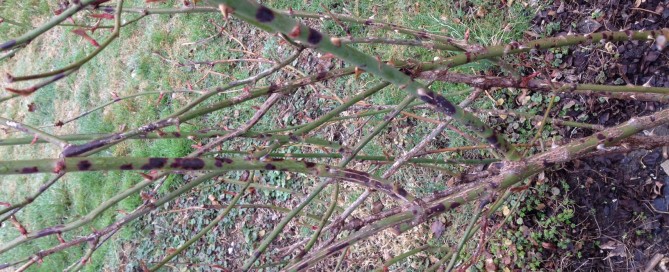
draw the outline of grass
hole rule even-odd
[[[42,89],[35,95],[6,102],[3,115],[57,134],[115,132],[125,127],[133,128],[167,115],[194,97],[186,94],[165,95],[160,101],[155,94],[117,103],[61,128],[51,126],[57,121],[70,118],[115,97],[155,90],[200,89],[215,87],[232,78],[241,79],[271,66],[265,63],[247,65],[247,69],[236,69],[243,64],[221,64],[211,67],[200,65],[175,65],[174,62],[203,61],[242,58],[244,54],[229,49],[243,49],[233,39],[223,36],[203,44],[191,44],[216,35],[217,27],[212,21],[232,29],[249,30],[249,35],[236,35],[260,56],[272,60],[282,59],[292,53],[282,51],[277,38],[268,38],[261,44],[252,37],[261,35],[259,30],[249,28],[235,20],[223,23],[218,13],[168,16],[150,16],[122,30],[121,37],[77,73],[62,81]],[[347,3],[336,1],[303,2],[277,0],[268,2],[272,7],[323,12],[321,4],[333,12],[352,14],[395,22],[461,38],[469,28],[471,41],[489,45],[520,39],[533,12],[518,5],[501,9],[485,2],[472,1],[471,5],[456,7],[453,1],[406,2],[402,1],[382,2],[360,0]],[[212,210],[183,215],[150,216],[123,229],[117,237],[93,254],[92,263],[84,267],[86,271],[112,270],[122,264],[129,264],[128,269],[138,266],[137,260],[157,259],[167,249],[176,247],[212,219]],[[97,173],[70,174],[30,206],[18,214],[18,218],[32,230],[55,224],[70,222],[91,211],[100,203],[142,179],[135,173]],[[66,28],[56,28],[33,42],[12,59],[0,64],[0,70],[20,75],[62,67],[83,57],[94,48]],[[206,242],[184,254],[193,261],[214,261],[231,266],[237,264],[226,259],[209,259],[207,253],[226,251],[212,243],[227,231],[235,231],[248,245],[234,249],[245,254],[257,241],[261,230],[272,229],[271,223],[254,229],[244,226],[261,220],[251,220],[247,210],[234,210],[222,226],[204,238]],[[124,142],[98,155],[105,156],[158,156],[179,157],[189,153],[196,141],[186,140],[133,141]],[[401,142],[394,142],[388,137],[379,137],[362,151],[369,155],[411,147],[432,129],[430,125],[410,123],[412,119],[403,119],[394,123],[390,131],[407,137]],[[54,1],[25,1],[9,0],[2,3],[1,16],[20,22],[42,23],[56,6]],[[256,112],[250,107],[253,101],[211,114],[202,119],[182,126],[185,130],[214,125],[235,127]],[[421,48],[409,48],[390,45],[360,44],[359,49],[377,54],[383,59],[396,58],[430,61],[434,52]],[[15,202],[36,189],[48,176],[33,177],[13,176],[2,178],[1,194],[11,196],[1,201]],[[396,179],[408,181],[407,187],[422,195],[444,188],[442,184],[434,179],[435,171],[407,168],[397,175]],[[323,94],[332,93],[343,99],[375,83],[364,73],[359,80],[345,79],[330,83]],[[236,186],[213,182],[173,206],[208,203],[207,196],[237,190]],[[131,211],[141,203],[139,196],[132,196],[106,211],[94,220],[91,227],[102,228],[119,216],[119,211]],[[61,269],[76,261],[84,248],[75,248],[47,258],[37,271]],[[31,158],[58,155],[50,145],[36,145],[31,147],[1,148],[2,152],[17,158]],[[264,183],[305,192],[314,180],[297,183],[289,174],[262,173]],[[281,102],[269,115],[276,116],[285,108],[315,107],[307,97],[312,90],[306,89]],[[55,245],[55,239],[44,239],[0,256],[0,263],[17,259],[37,249]],[[392,86],[370,98],[369,104],[397,105],[406,95]],[[355,25],[351,29],[353,36],[403,37],[390,32]],[[26,29],[0,23],[0,41],[16,36]],[[339,103],[329,99],[318,99],[320,110],[306,113],[313,119]],[[290,200],[286,193],[272,191],[260,194],[264,200],[280,203]],[[410,242],[412,233],[396,240],[391,254],[400,254]],[[279,125],[288,126],[306,122],[292,113],[279,118]],[[154,222],[178,222],[181,227],[165,233],[149,223]],[[18,235],[10,225],[0,226],[0,240],[5,241]],[[327,21],[321,24],[324,30],[337,35],[346,35],[338,24]],[[183,176],[173,175],[161,189],[162,193],[185,181]],[[433,87],[446,93],[466,90],[461,86],[436,83]],[[476,63],[459,68],[463,71],[484,71],[492,65],[486,63]],[[266,118],[255,128],[259,130],[277,128],[277,120]],[[447,132],[450,146],[464,145],[465,141],[455,133]],[[345,188],[350,195],[344,199],[350,204],[361,191],[357,188]],[[359,251],[365,257],[376,245],[364,242]],[[145,6],[145,0],[125,1],[125,6]],[[456,236],[459,224],[453,224],[452,235],[444,235],[443,242]],[[333,130],[326,127],[319,136],[331,139]],[[370,128],[381,120],[382,116],[372,117],[366,127]],[[262,218],[275,216],[268,212],[256,211],[254,216]],[[297,222],[303,235],[312,231],[302,222]],[[361,124],[351,122],[345,129],[350,133]],[[466,224],[466,218],[453,214],[452,220]],[[98,31],[93,37],[101,41],[108,32]],[[223,148],[248,148],[253,143],[246,143]],[[178,0],[153,6],[179,6]],[[262,85],[281,79],[271,77],[257,83]],[[30,103],[35,103],[37,109],[34,113],[25,110]],[[214,97],[212,101],[233,97],[234,93]],[[487,16],[476,16],[477,6],[481,6]],[[314,205],[311,212],[322,210],[323,205]],[[422,264],[417,260],[402,269]],[[387,241],[394,239],[387,235],[379,239]],[[131,261],[121,259],[132,253]],[[239,179],[240,172],[228,177]],[[465,97],[452,97],[457,103]],[[321,196],[329,199],[328,189]],[[72,239],[76,232],[64,236]]]

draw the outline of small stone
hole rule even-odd
[[[660,52],[658,51],[650,51],[645,55],[644,60],[647,62],[652,62],[656,61],[659,57],[660,56]]]
[[[578,25],[578,29],[580,33],[588,34],[597,31],[601,26],[602,25],[598,22],[590,19],[585,19]]]
[[[664,161],[661,165],[660,165],[665,172],[666,173],[669,175],[669,160]]]

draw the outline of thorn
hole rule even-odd
[[[296,38],[300,36],[301,31],[299,22],[298,24],[296,24],[288,35],[292,38]]]
[[[341,45],[341,39],[336,37],[331,37],[331,39],[330,39],[333,45],[336,45],[334,46],[340,47]]]
[[[223,4],[219,4],[218,8],[226,21],[229,17],[229,13],[230,14],[234,12],[234,9],[233,9],[228,6]]]
[[[651,77],[647,82],[642,85],[644,87],[652,87],[651,82],[653,80],[654,76],[651,76]]]
[[[354,69],[355,78],[356,80],[359,79],[360,75],[365,72],[364,71],[364,70],[356,66]]]
[[[142,173],[139,173],[145,180],[149,181],[153,181],[154,179],[155,178],[150,175]]]
[[[62,236],[62,234],[61,233],[57,233],[57,237],[59,241],[61,244],[65,244],[66,242]]]
[[[656,45],[658,50],[661,51],[664,49],[667,43],[667,37],[664,35],[659,35],[656,39]]]
[[[27,96],[31,94],[37,90],[37,88],[35,87],[31,87],[27,89],[15,89],[6,87],[5,89],[10,92],[20,95],[25,96]]]

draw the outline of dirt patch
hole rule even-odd
[[[634,271],[643,269],[655,254],[669,252],[669,217],[666,197],[669,178],[661,166],[667,159],[666,150],[659,149],[578,160],[567,164],[560,170],[554,173],[556,179],[564,179],[572,189],[570,197],[575,201],[575,227],[570,236],[575,241],[579,241],[578,248],[573,243],[565,251],[582,254],[580,258],[575,257],[568,260],[552,259],[553,263],[566,262],[569,270],[587,270]],[[660,52],[654,43],[635,42],[613,43],[607,42],[586,48],[572,46],[566,55],[560,56],[559,72],[553,72],[558,80],[571,82],[622,85],[627,84],[669,87],[669,55],[666,50]],[[558,1],[536,16],[532,30],[536,33],[590,33],[596,31],[640,30],[669,28],[669,1],[602,1]],[[567,113],[574,118],[588,112],[586,122],[610,126],[622,123],[632,117],[646,115],[666,106],[660,103],[604,99],[592,96],[566,95],[558,108],[572,101],[578,101],[582,108]],[[590,135],[592,132],[585,130],[560,130],[564,138],[576,138]],[[646,131],[646,135],[666,135],[667,128],[658,128],[653,131]],[[553,61],[558,55],[549,53],[546,60]],[[547,263],[548,267],[561,267]]]

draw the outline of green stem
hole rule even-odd
[[[397,69],[379,61],[374,57],[342,44],[338,38],[331,38],[325,34],[299,23],[291,18],[252,1],[215,0],[210,2],[226,5],[233,10],[234,15],[252,24],[268,31],[279,32],[314,47],[318,50],[332,54],[346,61],[399,87],[410,94],[418,97],[439,111],[453,118],[473,131],[503,153],[510,160],[519,160],[520,156],[506,140],[504,136],[497,133],[475,116],[449,101],[441,95],[430,90],[424,85],[414,80],[410,77]]]
[[[304,48],[302,47],[297,50],[297,52],[284,61],[279,63],[267,70],[257,74],[256,75],[242,80],[238,80],[228,83],[225,87],[217,88],[204,94],[196,99],[190,102],[185,106],[168,116],[168,118],[175,118],[185,113],[194,107],[203,102],[212,96],[238,86],[257,81],[272,74],[277,71],[293,62],[300,55]]]
[[[24,198],[24,200],[16,204],[11,205],[7,207],[0,209],[0,215],[6,215],[0,218],[0,223],[4,222],[7,219],[18,212],[24,207],[31,203],[51,186],[61,178],[65,174],[58,174],[40,187],[35,193]],[[7,215],[4,214],[7,213]]]
[[[288,136],[294,137],[297,141],[313,130],[319,127],[349,108],[352,105],[376,93],[389,85],[389,83],[384,82],[366,90],[363,92],[358,94],[336,108],[326,114],[298,129]],[[255,153],[253,157],[261,157],[265,155],[287,143],[287,141],[283,141],[277,138],[272,145],[262,150]]]
[[[65,10],[60,14],[54,17],[49,21],[42,25],[24,34],[19,37],[5,42],[0,44],[0,51],[5,51],[27,43],[31,41],[37,37],[65,20],[85,7],[98,0],[83,0],[77,4],[73,4],[72,6]]]
[[[465,245],[469,240],[469,235],[475,233],[472,231],[476,223],[480,217],[483,213],[483,209],[484,205],[478,205],[477,209],[474,215],[471,219],[465,230],[465,235],[463,235],[451,257],[449,262],[445,270],[446,271],[450,272],[454,266],[459,256],[460,252],[464,249]],[[441,264],[436,263],[432,268],[428,269],[429,272],[435,271]]]
[[[121,25],[121,13],[117,12],[116,14],[114,31],[111,34],[107,39],[90,54],[82,59],[65,67],[48,72],[24,76],[10,76],[10,81],[15,81],[13,82],[30,80],[54,76],[58,74],[64,73],[71,70],[76,70],[99,54],[101,52],[110,45],[113,41],[119,37]],[[122,5],[123,1],[119,1],[117,8]]]
[[[426,215],[417,222],[411,221],[414,217],[411,211],[399,213],[370,224],[367,231],[359,231],[344,239],[309,256],[303,260],[285,269],[287,270],[302,270],[312,266],[324,258],[333,254],[346,247],[375,234],[384,229],[394,227],[398,234],[412,228],[423,221],[445,212],[450,211],[465,203],[478,199],[487,192],[495,190],[502,191],[522,181],[526,178],[553,165],[566,162],[570,160],[579,158],[584,156],[599,146],[615,143],[646,129],[669,123],[669,110],[663,110],[649,116],[634,118],[623,124],[606,130],[540,154],[535,155],[525,160],[521,163],[509,163],[509,167],[505,168],[500,174],[489,179],[466,187],[459,192],[445,199],[429,205],[426,209]]]
[[[1,117],[0,118],[0,124],[32,135],[36,138],[38,137],[61,148],[66,148],[69,144],[68,142],[62,139],[40,130],[27,125],[23,124]]]
[[[411,163],[432,164],[487,164],[500,161],[496,159],[432,159],[414,158],[407,161]],[[343,158],[342,154],[334,153],[270,153],[266,156],[273,158],[309,158],[313,159],[322,158]],[[377,155],[358,155],[353,157],[355,160],[362,161],[394,162],[398,157]],[[236,154],[243,155],[248,154],[248,152],[229,150],[225,150],[221,151],[217,151],[223,154]]]
[[[218,225],[218,223],[224,219],[230,211],[234,208],[237,203],[241,198],[252,183],[252,181],[248,181],[240,191],[233,198],[225,209],[219,213],[217,217],[213,220],[204,228],[200,231],[194,236],[176,249],[176,250],[163,258],[159,263],[154,266],[150,268],[150,271],[156,271],[179,254],[196,242],[207,233],[211,230]]]
[[[423,251],[427,251],[436,249],[437,247],[429,245],[425,245],[421,246],[405,252],[387,261],[380,267],[375,270],[375,272],[381,272],[385,271],[391,267],[389,266],[391,266],[405,259]]]
[[[319,80],[325,80],[353,73],[354,69],[345,68],[310,76],[296,80],[282,86],[272,85],[260,88],[240,96],[213,104],[206,107],[191,110],[176,118],[165,118],[132,130],[126,132],[113,134],[108,136],[95,139],[84,144],[71,146],[63,151],[62,155],[66,157],[81,156],[79,155],[87,156],[93,154],[110,147],[128,138],[146,134],[158,129],[173,125],[177,125],[181,123],[227,107],[269,94],[276,93],[285,93]]]
[[[346,155],[339,165],[341,167],[346,167],[347,164],[356,158],[357,154],[379,133],[389,124],[391,120],[395,117],[409,104],[416,98],[409,96],[403,100],[392,113],[385,117],[383,122],[377,125],[373,131],[369,134],[354,147],[351,153]],[[322,220],[321,221],[318,228],[307,243],[307,244],[298,256],[294,260],[295,263],[314,246],[318,239],[323,229],[329,220],[336,206],[339,189],[339,184],[337,183],[334,185],[336,186],[332,196],[331,204]]]
[[[0,98],[0,103],[16,98],[20,96],[21,95],[15,94],[14,94]]]
[[[103,104],[89,110],[77,116],[67,120],[61,122],[57,125],[61,126],[86,116],[96,111],[123,100],[129,99],[142,96],[156,94],[182,93],[188,93],[193,94],[196,92],[190,91],[185,90],[183,91],[150,91],[126,96],[122,97],[116,98]]]
[[[481,60],[490,58],[529,52],[533,50],[547,49],[552,48],[579,44],[584,45],[595,43],[602,41],[621,41],[636,40],[645,41],[654,39],[661,35],[669,38],[669,27],[661,30],[641,31],[630,31],[632,30],[614,32],[608,31],[582,35],[569,35],[535,40],[522,43],[513,42],[505,45],[491,46],[475,52],[468,52],[451,57],[445,59],[434,64],[444,67],[449,68]]]

